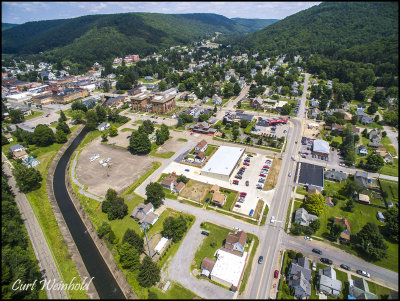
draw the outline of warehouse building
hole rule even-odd
[[[312,157],[327,161],[329,156],[330,147],[328,142],[320,139],[316,139],[313,143],[312,153]]]
[[[244,153],[245,149],[241,148],[226,146],[220,146],[201,171],[201,175],[203,175],[214,178],[222,180],[228,181],[234,170],[239,163]]]

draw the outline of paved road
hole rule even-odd
[[[55,262],[38,221],[24,193],[20,192],[16,185],[15,179],[12,175],[11,170],[8,164],[4,164],[4,172],[11,177],[9,177],[9,183],[15,195],[15,200],[21,213],[26,228],[35,253],[36,258],[37,258],[40,270],[45,270],[45,275],[48,280],[53,281],[54,278],[55,283],[62,283]],[[46,290],[49,299],[68,299],[65,290]],[[7,160],[2,152],[3,160]]]
[[[387,135],[391,141],[395,148],[397,153],[396,155],[398,156],[399,155],[398,146],[399,142],[397,138],[398,138],[398,133],[392,130],[391,126],[384,126],[384,129],[387,133]]]
[[[357,269],[365,270],[371,274],[371,280],[385,286],[388,286],[393,289],[398,290],[398,273],[388,270],[365,261],[354,255],[323,242],[314,240],[312,241],[305,241],[303,237],[294,237],[286,234],[282,236],[282,247],[286,249],[292,249],[301,252],[310,259],[319,261],[321,257],[330,258],[337,269],[341,263],[345,264],[351,267],[353,273],[355,274]],[[311,252],[313,248],[317,248],[323,251],[322,256]],[[381,279],[387,280],[385,282]]]

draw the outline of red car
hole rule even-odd
[[[246,192],[242,192],[241,191],[240,196],[246,196],[248,194]]]
[[[241,205],[240,204],[236,204],[235,207],[241,208]]]
[[[274,278],[278,278],[279,274],[279,271],[277,270],[275,270],[274,274]]]
[[[233,184],[238,185],[239,181],[237,180],[233,180]]]
[[[271,166],[265,165],[264,164],[263,168],[269,169],[270,167]]]
[[[264,177],[266,177],[266,175],[261,173],[260,175],[259,173],[259,176]]]
[[[245,162],[244,161],[243,165],[248,166],[249,166],[249,163]]]

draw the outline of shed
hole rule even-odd
[[[158,253],[159,254],[161,254],[168,241],[168,238],[162,237],[154,249],[154,251]]]

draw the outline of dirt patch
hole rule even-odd
[[[179,141],[178,138],[173,137],[166,141],[163,145],[159,146],[159,147],[156,152],[157,154],[164,153],[173,152],[177,152],[180,148],[181,146],[185,144],[185,142]]]
[[[310,129],[307,123],[304,128],[304,136],[311,139],[315,139],[319,137],[321,129],[322,129],[322,125],[318,125],[320,126],[318,128],[312,127]]]
[[[283,161],[277,158],[272,160],[272,163],[269,174],[268,175],[264,185],[263,190],[270,190],[274,188],[275,188],[276,185],[278,180],[279,172],[281,168],[282,162]]]
[[[100,143],[100,139],[96,139],[86,147],[82,151],[79,156],[76,169],[76,174],[77,178],[80,182],[88,187],[87,191],[96,195],[104,197],[108,188],[113,188],[120,194],[133,183],[147,170],[151,167],[151,163],[154,159],[149,156],[141,156],[133,155],[128,151]],[[111,167],[99,165],[100,160],[104,160],[110,158]],[[89,157],[98,153],[100,157],[92,162],[89,162]],[[164,161],[160,158],[157,158],[157,161]]]
[[[192,180],[190,180],[187,184],[185,188],[181,191],[180,196],[190,199],[199,203],[201,203],[205,198],[211,187],[211,185],[207,184],[206,184]]]

